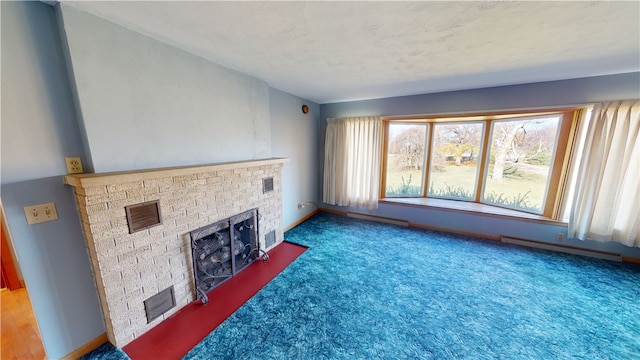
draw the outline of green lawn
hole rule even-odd
[[[398,171],[394,172],[390,171],[387,173],[386,186],[386,192],[388,196],[394,194],[397,196],[421,196],[422,172],[418,169],[413,171]]]
[[[436,196],[445,193],[457,192],[459,194],[453,197],[462,198],[468,200],[473,200],[475,197],[475,189],[476,167],[463,165],[459,166],[455,165],[449,165],[444,167],[444,171],[438,172],[432,172],[429,184],[429,195]]]
[[[540,211],[546,184],[546,177],[535,173],[520,169],[511,174],[507,168],[505,177],[500,181],[488,180],[486,184],[485,199],[501,204],[511,204],[516,207]],[[443,172],[433,172],[430,181],[430,189],[436,194],[451,194],[452,190],[457,195],[452,197],[471,199],[474,197],[476,168],[472,166],[466,166],[446,165]],[[422,179],[421,171],[415,171],[388,172],[387,177],[387,196],[420,196]],[[404,177],[404,186],[401,178]],[[491,174],[491,166],[488,173]],[[407,184],[410,177],[411,181]]]

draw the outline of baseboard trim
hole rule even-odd
[[[347,216],[347,211],[338,210],[327,208],[321,208],[318,210],[325,212],[331,213],[339,215]]]
[[[365,214],[354,212],[347,212],[347,216],[349,217],[380,222],[386,223],[403,226],[409,226],[409,222],[405,220],[383,217],[372,215]]]
[[[288,231],[292,229],[310,218],[315,215],[320,211],[319,209],[315,209],[315,210],[306,215],[295,222],[284,229],[284,232]]]
[[[620,254],[602,251],[579,248],[571,246],[561,245],[526,239],[517,238],[506,236],[502,236],[501,239],[502,242],[535,248],[549,250],[577,255],[597,258],[611,261],[622,262],[623,260]]]
[[[472,232],[440,227],[421,224],[419,223],[409,222],[409,226],[417,228],[443,232],[452,233],[460,235],[475,237],[483,238],[485,239],[499,241],[501,237],[497,236],[494,236],[482,233]]]
[[[623,256],[622,257],[622,261],[625,262],[631,263],[640,264],[640,258],[631,257]]]
[[[409,227],[421,228],[429,230],[445,232],[497,241],[501,241],[502,236],[496,236],[482,233],[465,231],[454,229],[434,226],[417,223],[399,219],[387,218],[363,214],[325,208],[321,208],[317,210],[345,216],[349,216],[359,218],[363,218],[371,220],[388,222],[403,225],[408,224]],[[620,254],[569,246],[558,246],[554,244],[532,240],[523,239],[508,237],[523,242],[522,246],[537,247],[532,245],[540,244],[542,246],[548,246],[550,250],[560,252],[570,252],[578,255],[602,258],[613,261],[640,264],[640,258],[624,256]],[[595,256],[592,254],[598,254],[601,256]],[[529,243],[524,245],[524,242]]]
[[[105,332],[99,336],[91,340],[85,344],[61,358],[61,360],[76,360],[89,353],[107,342],[108,342],[107,334]]]

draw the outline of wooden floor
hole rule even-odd
[[[21,288],[16,290],[10,291],[6,289],[1,290],[0,306],[1,310],[0,320],[1,324],[1,332],[0,359],[4,360],[15,359],[26,360],[33,359],[42,360],[46,357],[32,308],[25,288]]]

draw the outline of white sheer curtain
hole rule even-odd
[[[328,118],[325,141],[324,179],[323,186],[323,203],[342,206],[354,205],[371,209],[377,208],[378,202],[381,153],[381,139],[382,123],[380,117],[356,117],[352,118]]]
[[[598,104],[594,106],[586,136],[583,155],[580,161],[569,223],[569,235],[582,240],[589,239],[600,241],[616,241],[628,246],[640,247],[640,101],[620,101]]]

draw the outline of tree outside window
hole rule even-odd
[[[563,112],[536,114],[488,115],[455,118],[415,120],[411,122],[388,121],[384,178],[385,184],[385,197],[428,197],[478,202],[549,216],[549,210],[558,197],[561,168],[576,110]]]

